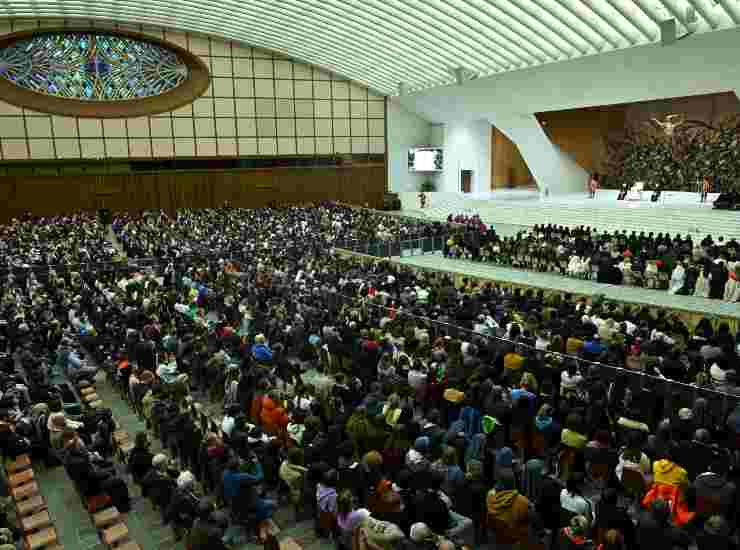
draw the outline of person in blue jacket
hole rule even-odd
[[[242,463],[239,459],[235,458],[228,462],[223,475],[223,492],[225,501],[233,508],[232,513],[238,514],[242,511],[251,512],[255,514],[258,525],[258,535],[260,544],[266,540],[270,530],[270,522],[277,504],[272,500],[263,497],[258,490],[258,485],[264,478],[263,468],[256,455],[252,454],[246,463]],[[227,533],[225,537],[233,540],[234,536]],[[228,545],[232,541],[224,540]]]
[[[272,349],[267,345],[265,336],[263,334],[259,334],[255,336],[255,343],[252,347],[251,352],[255,360],[259,362],[270,362],[273,357]]]

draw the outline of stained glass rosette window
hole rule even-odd
[[[138,99],[160,95],[175,88],[188,79],[189,67],[181,60],[176,52],[154,43],[125,36],[84,32],[56,32],[37,35],[17,41],[0,50],[0,76],[22,88],[56,97],[89,101],[116,101]]]

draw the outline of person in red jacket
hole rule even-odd
[[[284,432],[287,427],[289,421],[289,417],[277,392],[274,391],[269,393],[263,401],[260,415],[260,419],[263,429],[270,434],[275,435]]]

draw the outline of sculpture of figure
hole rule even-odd
[[[674,114],[664,116],[665,120],[661,121],[656,118],[652,118],[650,122],[654,122],[657,125],[662,129],[666,136],[671,137],[673,136],[675,129],[682,125],[687,121],[684,115]]]
[[[426,207],[426,200],[427,198],[425,193],[424,192],[420,192],[419,195],[420,204],[420,208],[423,209]]]

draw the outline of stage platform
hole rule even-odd
[[[607,190],[598,192],[596,199],[589,199],[586,193],[559,195],[542,198],[537,190],[514,190],[495,191],[483,194],[469,194],[437,192],[427,194],[430,203],[428,208],[419,209],[418,193],[399,193],[403,209],[400,214],[434,220],[445,220],[450,213],[478,213],[485,222],[496,227],[501,225],[505,234],[537,224],[555,224],[569,226],[589,226],[602,230],[612,231],[617,230],[678,233],[682,235],[690,234],[695,238],[712,234],[715,238],[720,237],[740,239],[740,211],[713,210],[712,203],[719,194],[710,194],[706,203],[700,203],[697,193],[664,192],[659,202],[650,202],[650,192],[644,192],[642,201],[616,201],[617,191]]]
[[[520,285],[590,296],[600,294],[611,300],[625,303],[661,307],[685,312],[716,316],[733,319],[740,319],[740,304],[689,296],[672,295],[665,291],[647,289],[639,287],[621,286],[596,283],[591,281],[569,278],[558,275],[520,270],[463,260],[448,259],[438,256],[414,256],[394,260],[400,263],[429,270],[441,271],[492,280],[500,283]]]

